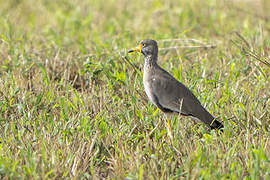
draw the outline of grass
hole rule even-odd
[[[270,31],[269,13],[270,3],[266,1],[227,1],[201,0],[172,2],[157,0],[145,1],[139,0],[135,3],[125,0],[90,1],[82,0],[69,1],[65,0],[52,1],[16,0],[5,1],[1,0],[0,5],[0,78],[0,179],[9,179],[163,179],[270,179],[270,173],[270,112],[270,71],[269,67]],[[127,56],[127,49],[136,46],[139,41],[146,38],[157,39],[161,48],[158,63],[191,89],[207,109],[225,124],[224,134],[219,135],[214,131],[209,131],[206,126],[192,122],[188,117],[172,116],[170,120],[173,139],[169,139],[163,114],[148,101],[143,89],[142,78],[143,57],[137,54]],[[206,44],[216,48],[206,48]],[[205,48],[191,47],[200,45]]]

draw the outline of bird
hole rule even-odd
[[[150,101],[162,111],[165,113],[177,113],[186,116],[190,116],[196,121],[202,122],[207,125],[211,129],[219,129],[223,130],[224,125],[220,122],[211,114],[204,108],[200,102],[192,92],[185,85],[180,82],[169,73],[157,64],[158,58],[158,45],[156,41],[151,39],[141,40],[138,47],[128,50],[128,53],[137,52],[141,53],[144,57],[143,78],[143,85],[147,96]]]

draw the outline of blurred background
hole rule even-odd
[[[140,1],[133,3],[124,0],[94,1],[77,1],[59,0],[52,2],[39,0],[39,1],[11,0],[7,2],[2,1],[1,6],[1,32],[7,36],[12,33],[13,38],[19,39],[23,37],[29,41],[38,42],[42,40],[46,41],[47,46],[70,47],[75,47],[85,54],[93,49],[93,43],[97,46],[105,45],[104,49],[114,48],[128,44],[132,41],[147,38],[158,39],[156,40],[186,37],[198,38],[203,39],[212,38],[224,40],[234,31],[240,31],[245,34],[249,35],[258,32],[260,27],[267,33],[269,30],[269,2],[266,0],[235,0],[217,1],[211,0],[201,1],[197,0],[191,1],[164,1],[160,0]],[[110,46],[106,48],[106,44],[110,44]],[[41,47],[34,47],[37,49]]]

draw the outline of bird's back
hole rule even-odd
[[[174,111],[185,114],[187,115],[192,113],[192,105],[193,107],[196,105],[200,105],[199,101],[191,91],[183,84],[177,80],[170,74],[166,71],[157,65],[155,68],[155,72],[152,76],[151,85],[154,95],[155,94],[160,98],[158,98],[161,105],[165,106],[164,107],[172,109]],[[181,108],[181,112],[180,112],[180,108]]]

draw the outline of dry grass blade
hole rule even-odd
[[[165,48],[161,48],[158,50],[162,51],[176,49],[189,49],[198,48],[209,49],[213,49],[217,47],[216,45],[203,45],[201,46],[176,46]]]
[[[249,48],[251,48],[249,44],[245,38],[238,32],[235,32],[235,33],[240,40],[245,43],[245,45]]]
[[[192,39],[165,39],[163,40],[159,40],[158,42],[159,44],[164,43],[174,43],[175,45],[175,42],[183,44],[180,46],[174,46],[163,48],[158,49],[161,51],[169,50],[182,49],[188,49],[201,48],[208,49],[215,48],[218,46],[214,44],[207,44],[201,41],[202,40]],[[194,44],[194,45],[190,45],[190,43]],[[197,44],[199,44],[200,45],[195,45]]]
[[[242,35],[237,32],[235,32],[235,33],[237,37],[237,39],[235,40],[231,40],[235,46],[239,48],[245,55],[251,57],[256,60],[260,62],[269,67],[270,67],[270,62],[269,58],[265,57],[262,57],[262,55],[255,51],[254,48],[252,48],[248,42]]]
[[[158,43],[174,42],[191,42],[198,43],[204,45],[205,45],[205,43],[199,40],[195,39],[182,39],[178,38],[176,39],[167,39],[159,40]]]

